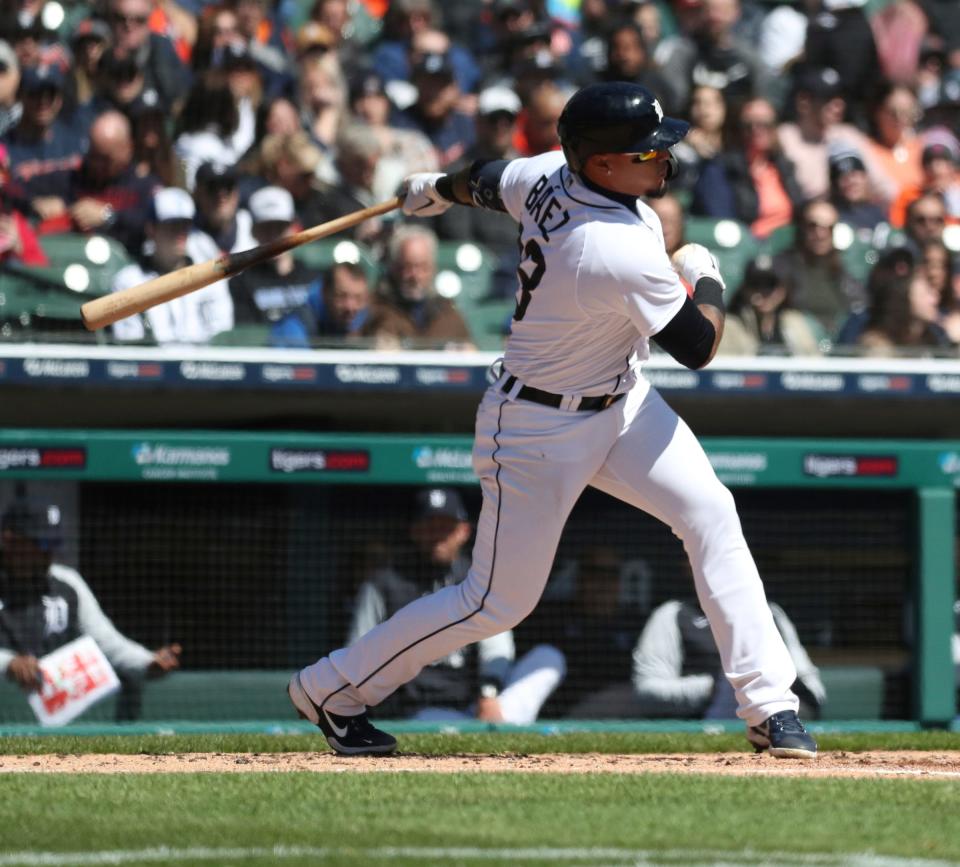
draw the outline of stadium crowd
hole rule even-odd
[[[107,236],[121,261],[111,288],[123,288],[187,263],[245,249],[388,199],[412,171],[455,170],[475,159],[512,158],[559,148],[555,122],[575,89],[598,79],[639,81],[659,96],[665,112],[691,120],[691,132],[676,149],[683,171],[670,197],[657,203],[669,250],[694,240],[715,250],[727,275],[731,314],[721,352],[741,354],[906,353],[956,355],[960,344],[960,23],[955,0],[465,0],[456,4],[415,0],[11,0],[0,19],[0,280],[52,279],[47,240],[58,234]],[[246,342],[276,346],[473,347],[508,330],[518,262],[515,227],[507,216],[457,207],[428,225],[404,225],[398,210],[362,223],[316,252],[304,249],[115,326],[113,340],[138,343]],[[77,323],[45,322],[34,310],[0,311],[0,340],[19,340],[38,332],[76,331]],[[484,265],[482,290],[466,290],[469,266],[457,253],[466,243]]]

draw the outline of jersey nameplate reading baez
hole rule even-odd
[[[550,242],[549,233],[557,231],[571,219],[568,211],[564,209],[554,193],[558,188],[554,186],[547,186],[549,177],[542,175],[532,188],[525,199],[525,207],[540,231],[544,241]]]

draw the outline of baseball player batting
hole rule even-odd
[[[693,432],[639,374],[651,339],[685,366],[700,369],[712,359],[724,329],[723,281],[715,259],[703,246],[688,244],[668,259],[658,218],[640,197],[662,197],[677,166],[669,149],[687,133],[688,123],[665,116],[657,99],[641,85],[613,82],[588,86],[571,97],[557,124],[563,151],[507,161],[479,161],[455,174],[418,173],[407,178],[403,211],[410,216],[434,216],[457,204],[507,212],[519,223],[522,258],[512,332],[477,414],[473,464],[482,486],[483,501],[470,570],[465,581],[414,601],[347,648],[336,650],[293,675],[287,691],[299,714],[319,727],[334,750],[344,754],[391,753],[396,739],[372,725],[366,713],[428,664],[467,644],[514,627],[532,611],[544,590],[565,521],[585,487],[591,485],[660,519],[682,540],[691,564],[700,605],[707,616],[751,744],[778,757],[814,758],[818,748],[797,717],[798,699],[789,689],[797,673],[773,619],[730,492],[720,483]],[[689,298],[680,277],[695,289]]]

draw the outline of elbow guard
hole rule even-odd
[[[716,336],[716,330],[710,320],[703,316],[697,305],[688,297],[681,308],[673,318],[653,339],[657,344],[679,362],[689,369],[698,369],[704,366],[710,358]]]

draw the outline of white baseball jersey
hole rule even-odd
[[[141,315],[137,314],[118,321],[112,326],[114,338],[124,341],[137,341],[146,338],[145,319],[157,344],[206,344],[214,335],[234,328],[234,310],[227,280],[221,280],[211,285],[151,308]],[[115,277],[110,290],[118,291],[138,285],[158,276],[157,271],[148,271],[135,263],[122,268]],[[216,252],[210,253],[211,240],[203,232],[193,231],[187,240],[187,255],[195,263],[217,256]]]
[[[660,519],[683,541],[701,608],[707,615],[725,673],[737,697],[737,715],[755,727],[775,713],[797,710],[798,698],[789,690],[797,672],[766,602],[762,583],[743,535],[733,498],[716,476],[706,454],[688,426],[636,372],[648,353],[648,340],[666,326],[686,302],[686,293],[666,257],[659,219],[642,202],[630,207],[592,190],[570,173],[560,152],[509,162],[500,177],[500,199],[520,224],[523,250],[517,311],[504,358],[505,373],[486,391],[477,414],[473,466],[481,482],[483,501],[469,573],[463,582],[413,601],[347,648],[336,650],[299,672],[297,682],[318,711],[350,716],[376,704],[428,664],[462,646],[515,626],[534,609],[546,584],[566,519],[585,487],[592,486]],[[624,393],[625,397],[597,411],[567,398]],[[558,405],[523,398],[518,382],[563,397]]]
[[[522,382],[553,393],[588,395],[625,392],[635,383],[637,366],[649,356],[648,339],[662,329],[679,310],[687,296],[665,250],[660,219],[648,206],[638,200],[636,212],[586,187],[569,169],[561,152],[511,161],[501,177],[501,200],[521,228],[520,242],[523,252],[517,314],[504,358],[504,367]]]

